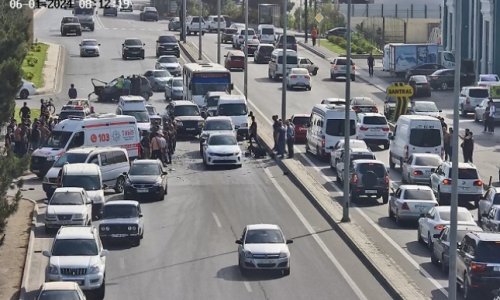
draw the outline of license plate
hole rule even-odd
[[[375,132],[377,132],[381,129],[375,128],[371,128],[370,131]]]
[[[112,234],[111,237],[116,237],[116,238],[120,237],[124,237],[128,236],[125,234]]]
[[[39,172],[41,170],[36,169],[32,169],[32,172]]]
[[[187,131],[193,131],[196,129],[192,128],[186,128]]]
[[[365,193],[368,194],[376,194],[377,192],[377,190],[365,190]]]
[[[149,192],[149,189],[145,188],[140,188],[142,189],[137,189],[137,192],[140,193],[145,193]]]

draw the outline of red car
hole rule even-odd
[[[239,69],[244,70],[244,63],[245,57],[244,53],[240,50],[230,50],[225,56],[225,60],[224,65],[228,70],[235,69]]]
[[[295,131],[295,142],[298,143],[305,143],[306,141],[307,127],[306,127],[309,122],[310,116],[311,115],[305,114],[293,114],[291,118],[293,125],[294,123]]]

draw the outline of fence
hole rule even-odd
[[[396,18],[417,19],[422,18],[441,19],[442,7],[440,4],[390,4],[352,4],[351,17],[389,17]],[[342,14],[347,15],[347,4],[340,4],[339,8]]]

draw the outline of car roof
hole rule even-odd
[[[411,155],[418,157],[436,157],[441,158],[438,154],[430,153],[414,153]]]
[[[54,282],[46,282],[42,284],[41,290],[45,291],[48,290],[76,290],[78,289],[78,285],[76,282],[72,281],[56,281]]]
[[[66,152],[66,153],[73,154],[73,153],[78,154],[89,154],[93,152],[115,151],[126,151],[126,150],[120,147],[103,147],[87,146],[83,146],[85,147],[80,147],[71,149]]]
[[[274,45],[265,43],[261,43],[260,42],[259,47],[270,47],[274,48]]]
[[[365,164],[369,163],[376,164],[380,164],[384,166],[385,168],[385,164],[382,161],[374,159],[359,159],[361,160],[357,160],[353,161],[353,163],[358,164]]]
[[[414,101],[413,104],[414,106],[418,104],[431,105],[436,105],[435,102],[431,101]]]
[[[59,230],[56,236],[56,239],[94,239],[94,235],[93,228],[92,226],[62,226]]]
[[[97,42],[97,40],[95,39],[82,39],[82,42],[87,41],[93,41]]]
[[[253,230],[270,229],[274,229],[281,230],[281,229],[278,225],[272,224],[251,224],[246,226],[247,228],[247,230]]]
[[[494,232],[472,232],[468,234],[470,235],[474,235],[478,237],[481,241],[500,241],[500,233]]]
[[[83,188],[79,187],[59,187],[53,192],[56,193],[60,193],[77,192],[83,192],[84,190]]]
[[[351,106],[353,102],[356,103],[364,104],[368,104],[372,105],[375,104],[374,100],[372,98],[368,97],[352,97],[351,100]]]
[[[98,165],[87,163],[77,163],[73,164],[67,164],[63,166],[63,169],[67,172],[65,173],[70,173],[73,175],[95,175],[97,170],[100,174],[100,169]]]
[[[227,116],[212,116],[208,117],[205,121],[205,122],[214,121],[227,121],[232,122],[232,121],[231,117]]]
[[[157,159],[137,159],[133,161],[132,164],[142,164],[140,165],[149,164],[160,164],[160,161]]]
[[[218,136],[226,136],[235,137],[235,135],[233,133],[229,132],[218,132],[216,133],[210,134],[210,138]]]
[[[472,163],[459,162],[459,169],[477,169],[475,165]],[[448,161],[442,163],[449,165],[450,169],[452,166],[452,162]]]
[[[364,112],[366,113],[359,113],[358,116],[375,117],[373,116],[382,117],[386,117],[380,113],[368,112]]]
[[[139,202],[134,200],[108,200],[104,205],[104,206],[121,205],[128,205],[139,206]]]
[[[400,189],[411,190],[427,190],[432,191],[431,187],[423,185],[422,185],[404,184],[399,186]]]
[[[229,55],[230,54],[234,56],[244,56],[244,55],[243,51],[239,50],[230,50],[226,53]]]
[[[310,117],[310,114],[293,114],[291,118],[294,119],[292,118],[298,117],[302,118],[303,117]]]
[[[451,210],[451,206],[436,206],[435,208],[437,212],[446,212]],[[467,208],[459,206],[457,208],[457,212],[469,212]]]
[[[351,148],[350,151],[351,149],[351,154],[367,153],[370,154],[374,155],[372,151],[366,148]]]
[[[227,92],[215,91],[210,91],[206,93],[206,96],[210,97],[215,96],[227,95]]]
[[[173,106],[197,106],[196,104],[191,101],[187,100],[177,100],[170,102],[175,105]]]

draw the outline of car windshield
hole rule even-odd
[[[81,42],[82,46],[96,46],[98,45],[97,41],[93,40],[85,40]]]
[[[218,101],[220,97],[221,96],[212,96],[207,99],[207,106],[210,107],[214,107],[218,105]]]
[[[347,59],[337,59],[336,61],[336,65],[347,65]],[[351,59],[351,61],[351,66],[353,63]]]
[[[404,199],[411,200],[431,200],[433,199],[433,195],[431,190],[415,189],[406,189],[404,195]]]
[[[195,95],[204,95],[208,92],[212,91],[227,92],[228,90],[228,83],[192,83],[192,94]]]
[[[460,212],[457,212],[457,221],[462,222],[473,222],[473,220],[471,214],[467,212],[462,211],[458,211]],[[439,211],[440,219],[446,221],[450,221],[450,211],[441,211],[440,213]]]
[[[83,198],[80,192],[55,192],[50,200],[49,205],[80,205],[84,204]]]
[[[273,35],[274,33],[274,29],[272,28],[262,28],[261,31],[262,34],[267,35]]]
[[[309,71],[308,73],[307,69],[298,68],[296,69],[292,69],[290,73],[290,74],[294,75],[298,74],[299,75],[309,75]]]
[[[255,34],[254,30],[250,30],[250,28],[248,31],[248,35],[253,35]],[[241,30],[240,35],[244,35],[246,34],[246,30]]]
[[[257,229],[253,230],[249,230],[246,235],[245,242],[247,244],[253,244],[274,243],[283,243],[285,242],[282,234],[279,230],[275,229]]]
[[[495,195],[493,199],[493,205],[500,205],[500,193],[499,193],[495,194]]]
[[[63,178],[62,186],[67,187],[80,187],[86,190],[87,191],[99,190],[102,188],[101,183],[100,177],[97,175],[64,175]]]
[[[129,171],[129,175],[134,176],[156,176],[161,174],[161,170],[158,164],[154,163],[144,164],[140,163],[142,164],[133,164],[130,169]]]
[[[421,157],[417,156],[415,159],[414,164],[416,166],[437,166],[443,161],[438,157],[430,157],[432,156]]]
[[[328,119],[326,125],[326,129],[325,133],[328,135],[335,136],[344,136],[344,119]],[[352,135],[356,134],[356,127],[355,120],[350,120],[350,135]]]
[[[385,166],[379,163],[360,163],[359,166],[358,171],[363,175],[369,172],[373,172],[378,178],[382,178],[386,175],[386,171]]]
[[[175,36],[160,36],[158,40],[160,44],[161,43],[176,43],[177,41]]]
[[[366,98],[353,98],[352,101],[351,105],[356,106],[362,106],[360,105],[367,106],[372,106],[374,105],[374,101],[372,99]]]
[[[123,111],[124,116],[125,115],[134,116],[136,119],[138,123],[148,123],[150,122],[149,115],[147,111]]]
[[[418,112],[440,112],[434,103],[415,103],[414,108],[415,111]]]
[[[387,125],[387,121],[385,117],[381,116],[365,116],[363,119],[363,123],[369,125]]]
[[[297,56],[289,55],[287,55],[287,64],[296,64],[298,63],[298,59]],[[283,56],[280,55],[278,58],[278,64],[282,64],[283,62]]]
[[[153,72],[153,76],[158,78],[171,77],[171,74],[166,70],[156,70],[154,71]]]
[[[77,291],[73,290],[46,290],[42,291],[37,299],[40,300],[79,300],[81,299]]]
[[[468,168],[459,168],[458,173],[458,178],[461,179],[478,179],[479,177],[479,176],[476,169]],[[452,174],[452,170],[450,167],[450,173],[448,174]]]
[[[231,123],[227,121],[217,120],[210,120],[206,122],[205,125],[204,129],[207,130],[231,130],[233,129]]]
[[[46,147],[58,149],[63,148],[65,147],[73,132],[61,131],[52,131],[52,134],[43,146]]]
[[[426,83],[428,82],[426,76],[412,76],[412,79],[417,83]]]
[[[274,47],[270,46],[261,46],[259,49],[259,53],[262,54],[271,54],[274,49]]]
[[[226,28],[224,31],[224,33],[229,34],[233,34],[237,32],[237,29],[231,28]]]
[[[480,261],[484,262],[493,263],[500,263],[500,241],[480,241],[477,247],[475,255],[475,258]]]
[[[158,60],[158,62],[163,63],[177,63],[178,61],[176,57],[164,56],[166,57],[160,57]]]
[[[223,116],[235,116],[246,115],[247,113],[247,106],[243,103],[231,103],[227,104],[223,104],[218,106],[218,115]]]
[[[124,44],[128,46],[142,46],[143,44],[141,40],[137,39],[132,39],[130,40],[125,40],[125,43]]]
[[[95,239],[56,239],[53,246],[52,253],[53,256],[95,256],[99,254],[97,245]]]
[[[144,10],[146,12],[155,12],[157,11],[155,7],[145,7]]]
[[[363,159],[375,159],[375,156],[371,153],[355,153],[351,155],[351,161]]]
[[[181,116],[199,116],[200,114],[198,107],[195,105],[182,105],[178,106],[175,106],[174,111],[174,116],[178,117]]]
[[[114,205],[105,205],[103,211],[103,219],[124,218],[133,218],[138,216],[138,210],[136,206],[134,205],[118,205],[112,204]]]
[[[214,135],[216,136],[211,136],[208,142],[208,144],[213,146],[232,145],[237,145],[237,141],[235,137],[231,135]]]
[[[489,94],[487,89],[469,89],[469,95],[470,97],[479,98],[485,98],[489,97]]]
[[[155,115],[157,114],[156,111],[155,107],[153,106],[146,106],[146,108],[148,112],[149,115]]]
[[[177,87],[181,87],[183,86],[183,82],[182,79],[176,79],[172,80],[172,86]]]
[[[84,111],[80,110],[76,111],[70,111],[64,110],[66,111],[61,111],[58,116],[58,119],[59,121],[67,119],[73,117],[79,118],[83,118],[85,115]]]
[[[437,147],[441,145],[442,141],[441,134],[442,130],[438,129],[426,129],[412,128],[410,134],[410,145],[417,147]]]
[[[498,76],[494,75],[480,75],[480,81],[493,82],[499,81],[499,80]]]
[[[88,156],[87,154],[79,153],[66,153],[60,157],[53,165],[53,167],[61,168],[64,165],[68,163],[68,164],[77,163],[84,163],[86,160]]]
[[[295,126],[299,125],[300,126],[306,125],[309,121],[309,117],[294,117],[292,120],[292,121]]]

